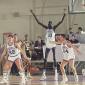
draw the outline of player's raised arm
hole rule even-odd
[[[36,16],[32,10],[30,10],[30,11],[39,25],[40,25],[46,29],[48,28],[48,27],[39,21]]]
[[[59,21],[55,26],[54,24],[54,28],[53,26],[54,30],[63,22],[66,15],[65,12],[61,20],[62,21]]]

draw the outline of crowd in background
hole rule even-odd
[[[24,37],[26,38],[24,40],[20,40],[23,42],[24,46],[24,51],[25,51],[27,56],[31,58],[31,60],[42,60],[43,58],[43,46],[45,45],[45,41],[43,40],[41,36],[37,36],[37,40],[33,41],[29,40],[31,41],[28,41],[28,36],[27,33]],[[83,27],[78,27],[78,29],[76,33],[74,33],[72,28],[69,28],[69,31],[67,35],[65,35],[67,39],[71,41],[71,43],[80,43],[79,39],[81,38],[79,36],[80,34],[84,35],[85,33],[82,28]],[[0,45],[0,54],[1,54],[3,50],[2,51],[3,45]],[[16,41],[18,40],[18,34],[14,34]],[[56,34],[55,39],[57,42],[58,35],[60,34]]]
[[[41,36],[37,36],[37,39],[34,41],[29,40],[31,41],[28,40],[28,36],[27,34],[23,37],[25,37],[25,39],[20,41],[23,43],[23,47],[25,48],[23,48],[26,53],[27,57],[28,57],[32,60],[43,60],[43,47],[45,44],[45,40],[43,40]],[[67,35],[65,35],[67,39],[68,39],[72,42],[71,43],[75,44],[76,42],[76,44],[79,43],[80,43],[79,38],[79,36],[80,34],[85,35],[85,33],[82,28],[83,27],[79,27],[77,32],[75,33],[74,33],[72,28],[69,28],[69,31]],[[14,68],[16,68],[15,62],[14,64],[11,71],[13,73],[15,73],[19,70]],[[0,44],[0,56],[2,54],[3,50],[3,45]],[[14,34],[16,42],[17,41],[20,40],[18,38],[18,34]],[[61,34],[56,34],[55,39],[57,43],[58,35],[59,35]]]

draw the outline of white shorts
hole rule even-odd
[[[63,60],[67,60],[68,61],[72,59],[75,59],[75,55],[74,54],[72,55],[73,54],[63,53]]]
[[[9,56],[8,59],[8,60],[13,62],[18,59],[21,59],[21,55],[19,53],[18,55],[13,57]]]

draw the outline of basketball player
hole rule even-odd
[[[70,41],[66,40],[65,37],[60,35],[60,41],[62,42],[61,47],[63,54],[63,58],[60,66],[62,75],[62,80],[63,78],[62,83],[64,83],[68,81],[64,68],[68,63],[74,74],[75,80],[77,82],[78,82],[78,78],[75,66],[74,67],[75,59],[75,55],[74,50],[75,50],[79,53],[80,53],[79,49],[73,45],[72,45]]]
[[[55,56],[55,50],[56,44],[55,43],[51,43],[55,41],[55,30],[63,21],[65,17],[65,14],[63,15],[62,20],[58,23],[56,25],[52,26],[52,21],[50,21],[48,22],[48,26],[45,25],[38,20],[36,16],[31,9],[31,12],[38,24],[42,26],[42,27],[46,29],[46,34],[45,38],[46,48],[44,62],[44,67],[43,74],[41,80],[45,80],[46,78],[46,67],[48,54],[50,51],[51,49],[53,53],[54,66],[55,68],[55,80],[57,80],[57,68]]]
[[[26,80],[23,67],[22,68],[21,54],[23,55],[24,59],[27,59],[28,60],[27,56],[25,54],[17,42],[15,44],[15,40],[13,35],[11,34],[7,36],[7,43],[4,47],[4,50],[1,57],[0,62],[2,61],[4,56],[6,55],[7,56],[8,54],[8,57],[5,64],[3,68],[3,77],[1,81],[0,82],[1,83],[9,83],[9,76],[10,70],[14,62],[15,62],[20,72],[19,73],[22,79],[21,78],[21,83],[24,84],[26,83]]]
[[[32,77],[30,73],[30,72],[31,71],[27,69],[29,66],[29,69],[31,68],[31,60],[29,56],[31,55],[27,56],[27,53],[26,55],[29,59],[29,63],[27,60],[23,59],[22,58],[23,62],[23,63],[26,75],[27,78],[31,79]],[[24,50],[26,54],[25,46],[25,43],[20,40],[18,40],[20,46],[23,50],[23,52]],[[23,55],[22,54],[22,56],[23,56]]]

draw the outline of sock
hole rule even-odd
[[[4,71],[3,74],[3,78],[7,80],[9,79],[9,77],[10,71]]]
[[[23,72],[19,72],[19,73],[23,80],[24,77],[25,79],[25,73]]]
[[[44,76],[46,74],[46,70],[44,68],[43,73]]]
[[[57,69],[56,67],[55,69],[55,75],[57,75],[58,74]]]

